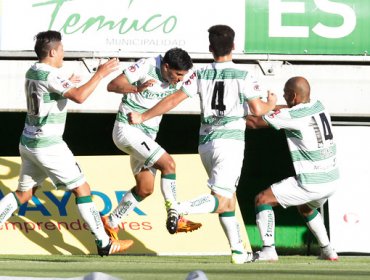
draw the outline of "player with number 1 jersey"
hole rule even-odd
[[[334,192],[336,186],[335,181],[339,178],[339,174],[336,157],[336,146],[332,131],[330,116],[320,101],[311,100],[310,102],[299,104],[291,108],[284,108],[268,115],[262,117],[268,124],[276,129],[284,129],[286,136],[296,174],[296,178],[302,188],[315,193],[324,192],[325,194]]]

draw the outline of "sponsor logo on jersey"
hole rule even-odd
[[[276,115],[280,113],[280,110],[277,110],[267,116],[270,118],[275,118]]]

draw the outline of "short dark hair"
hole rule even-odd
[[[167,63],[168,64],[170,69],[179,70],[183,70],[187,71],[193,67],[193,64],[191,59],[188,53],[184,50],[180,48],[172,48],[166,52],[163,58],[163,63]]]
[[[232,52],[234,42],[235,34],[234,30],[230,27],[226,25],[214,25],[208,29],[209,35],[209,41],[211,50],[214,55],[214,56],[218,57],[220,56],[224,56]]]
[[[50,50],[54,48],[55,48],[55,43],[60,43],[62,39],[61,33],[57,31],[49,30],[47,31],[39,32],[35,37],[36,41],[34,49],[38,58],[39,59],[43,59],[47,57]]]

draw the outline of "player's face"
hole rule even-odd
[[[64,44],[60,43],[56,46],[55,53],[55,57],[56,67],[58,68],[62,67],[63,63],[64,55],[64,50],[63,45]]]
[[[172,85],[176,84],[181,81],[183,81],[184,77],[188,72],[187,70],[180,70],[170,69],[166,64],[165,67],[162,69],[164,70],[162,74],[164,79],[170,84]]]
[[[290,108],[294,106],[295,104],[296,106],[295,101],[295,96],[296,96],[293,90],[290,89],[286,87],[284,89],[284,94],[283,96],[286,101],[287,104]]]

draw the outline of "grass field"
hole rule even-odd
[[[209,280],[224,280],[255,279],[260,280],[267,279],[271,280],[290,279],[313,279],[317,280],[330,279],[370,279],[370,257],[363,256],[359,257],[342,256],[338,262],[322,261],[313,256],[281,256],[278,262],[270,263],[253,263],[241,265],[233,265],[229,263],[230,257],[226,256],[178,256],[174,257],[164,256],[111,256],[102,258],[98,256],[89,255],[85,256],[65,256],[61,255],[55,256],[35,256],[0,255],[0,276],[54,277],[77,277],[86,275],[92,272],[102,272],[124,280],[158,279],[165,280],[184,280],[188,272],[199,269],[205,272]]]

